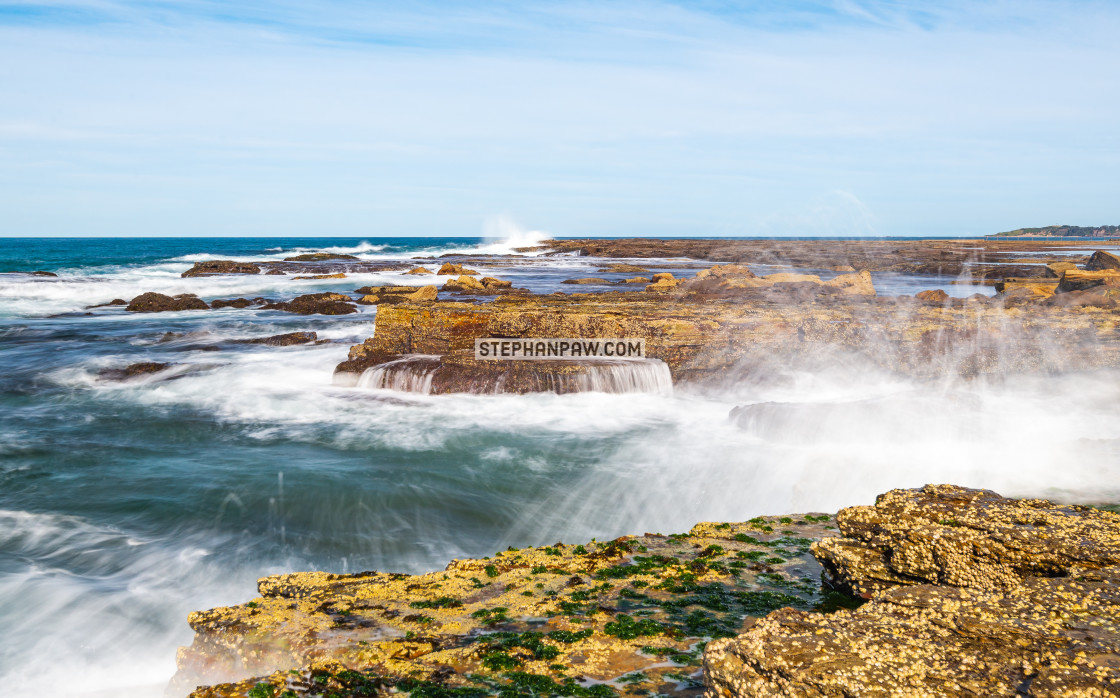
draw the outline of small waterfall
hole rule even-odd
[[[357,380],[356,387],[371,389],[385,389],[403,392],[430,394],[434,372],[440,365],[440,357],[428,355],[411,355],[366,369]]]
[[[636,393],[652,393],[668,395],[672,393],[672,380],[669,368],[665,362],[657,359],[631,359],[627,360],[602,361],[586,364],[587,370],[573,377],[573,392]]]
[[[437,355],[410,355],[364,370],[355,384],[358,388],[381,389],[420,394],[432,394],[434,380],[439,369],[441,378],[436,388],[438,392],[466,392],[480,394],[551,392],[562,394],[583,392],[672,394],[672,380],[669,368],[663,361],[654,359],[591,360],[584,362],[472,362],[464,364],[446,363]],[[559,363],[567,364],[562,371],[556,367]]]

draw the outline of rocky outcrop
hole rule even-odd
[[[587,698],[610,698],[626,691],[694,697],[700,680],[698,642],[737,634],[770,610],[787,606],[805,609],[837,603],[816,581],[820,569],[808,552],[809,545],[827,532],[829,515],[796,515],[784,517],[759,517],[743,523],[700,523],[686,534],[650,534],[607,541],[512,549],[485,558],[452,561],[445,570],[414,576],[376,571],[345,575],[311,572],[272,576],[258,580],[258,597],[244,604],[191,613],[188,620],[195,633],[193,644],[180,650],[170,693],[181,694],[198,685],[193,698],[225,698],[281,694],[285,690],[300,698],[322,694],[327,686],[341,696],[378,695],[396,688],[431,696],[533,695],[563,695]]]
[[[284,259],[285,262],[312,262],[338,260],[358,260],[359,258],[350,254],[329,253],[323,252],[309,253],[292,256]]]
[[[1090,271],[1104,271],[1109,270],[1120,271],[1120,257],[1108,252],[1102,250],[1098,250],[1093,253],[1085,264],[1085,270]]]
[[[1079,291],[1091,289],[1098,286],[1105,286],[1120,287],[1120,270],[1086,271],[1068,270],[1063,273],[1057,287],[1057,292],[1063,293],[1073,291]]]
[[[1060,278],[1065,271],[1076,270],[1079,268],[1075,263],[1066,261],[1059,261],[1046,264],[1047,276],[1055,279]]]
[[[388,303],[396,303],[410,301],[435,301],[438,297],[438,289],[434,286],[417,287],[413,286],[365,286],[355,291],[363,296],[357,302],[362,304],[373,305]]]
[[[262,309],[269,310],[280,310],[305,315],[313,314],[334,315],[348,314],[358,312],[352,298],[346,295],[335,293],[326,292],[320,293],[303,295],[286,302],[272,302],[264,305]]]
[[[928,303],[940,305],[945,303],[949,298],[948,294],[943,290],[937,289],[935,290],[928,290],[919,292],[915,296],[916,299]]]
[[[405,355],[365,368],[362,372],[340,371],[335,374],[334,383],[341,386],[392,390],[425,394],[469,393],[478,394],[519,394],[549,392],[560,394],[597,391],[617,394],[638,392],[667,394],[672,392],[672,378],[667,366],[659,360],[618,360],[602,359],[578,361],[562,360],[500,361],[477,360],[472,355],[458,353],[442,356],[420,355]]]
[[[512,289],[512,282],[497,279],[493,277],[484,277],[480,279],[467,275],[463,275],[455,279],[446,281],[442,290],[467,295],[496,295],[512,291],[528,293],[519,289]]]
[[[195,263],[193,267],[181,274],[182,278],[230,274],[257,274],[261,273],[261,267],[256,264],[247,262],[237,262],[229,260],[209,260]]]
[[[405,274],[412,275],[430,275],[434,273],[429,269],[425,267],[415,267],[405,272]]]
[[[709,698],[800,695],[966,696],[983,695],[1071,696],[1115,695],[1120,685],[1120,514],[1085,507],[1057,505],[1045,500],[1011,500],[991,492],[945,485],[893,491],[879,497],[874,506],[845,509],[836,517],[842,537],[825,539],[812,546],[831,585],[872,599],[860,608],[822,616],[786,608],[771,614],[742,636],[710,643],[704,653]]]
[[[183,294],[171,296],[153,292],[148,292],[135,297],[128,303],[126,310],[132,312],[140,312],[145,313],[208,309],[209,305],[194,294]]]
[[[763,281],[763,287],[700,293],[694,284],[721,283],[721,279],[690,280],[670,293],[626,292],[538,296],[503,295],[491,303],[406,304],[378,309],[375,336],[352,348],[349,357],[335,372],[351,374],[351,384],[365,369],[408,355],[471,357],[475,338],[644,338],[648,357],[666,362],[675,381],[724,381],[729,372],[758,370],[779,356],[782,361],[808,361],[842,352],[892,370],[919,376],[1031,371],[1120,364],[1120,319],[1108,308],[1085,308],[1073,314],[1061,307],[1034,305],[1027,311],[981,300],[952,299],[939,305],[914,300],[820,292],[822,284],[750,279],[744,282]],[[490,371],[463,359],[449,363],[464,372]]]
[[[447,262],[442,265],[436,273],[439,275],[474,276],[480,274],[477,271],[464,268],[461,263],[455,263]]]

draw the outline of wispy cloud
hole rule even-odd
[[[1028,224],[1120,222],[1115,176],[1120,144],[1114,125],[1120,105],[1114,77],[1120,69],[1111,43],[1120,26],[1120,7],[1096,2],[931,2],[844,0],[783,3],[689,2],[553,3],[131,2],[93,1],[0,4],[0,234],[146,233],[395,234],[475,234],[487,214],[509,210],[530,225],[563,234],[799,234],[833,210],[838,224],[889,234],[984,233]]]

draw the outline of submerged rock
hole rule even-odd
[[[602,267],[598,271],[609,273],[624,273],[649,274],[650,270],[644,267],[632,264],[624,263],[617,263]]]
[[[99,377],[106,380],[113,380],[120,381],[151,374],[157,373],[170,367],[174,364],[169,363],[153,362],[138,362],[129,365],[123,368],[106,368],[99,371]]]
[[[134,298],[128,303],[126,310],[132,312],[162,312],[209,309],[208,304],[193,294],[181,294],[173,297],[153,292],[148,292]]]
[[[34,276],[47,277],[56,277],[59,275],[55,273],[47,271],[37,270],[30,273]]]
[[[435,274],[430,269],[421,266],[413,268],[403,273],[410,275],[430,275]]]
[[[211,301],[210,306],[213,309],[218,309],[228,307],[240,309],[246,308],[250,306],[267,302],[262,299],[256,299],[252,300],[244,298],[235,298],[233,299],[218,299]]]
[[[297,276],[293,277],[293,280],[314,280],[337,279],[347,278],[346,274],[341,272],[336,273],[320,274],[305,276]]]
[[[237,262],[229,260],[208,260],[195,263],[193,267],[181,274],[182,278],[229,274],[259,274],[262,270],[257,264],[246,262]]]
[[[290,346],[310,343],[316,341],[318,337],[316,332],[312,331],[301,331],[276,335],[267,337],[237,340],[237,343],[252,344],[261,344],[271,346]]]
[[[119,306],[126,306],[130,303],[126,299],[114,299],[106,303],[104,303],[88,306],[86,307],[91,309],[94,308],[110,307]]]
[[[893,491],[879,497],[875,506],[846,508],[837,517],[842,538],[827,538],[813,545],[813,553],[824,566],[826,579],[839,588],[872,598],[859,608],[822,616],[786,608],[771,614],[742,636],[710,643],[704,654],[709,698],[791,695],[985,695],[1071,696],[1112,695],[1120,686],[1120,566],[1120,514],[1083,507],[1057,505],[1045,500],[1011,500],[987,491],[945,485]]]
[[[568,279],[560,282],[564,284],[583,285],[606,285],[612,283],[608,280],[603,278],[593,277],[583,277],[585,278]]]

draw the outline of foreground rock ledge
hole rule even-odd
[[[193,691],[195,698],[282,696],[365,696],[405,690],[416,697],[479,698],[485,695],[561,695],[608,698],[633,691],[695,697],[703,690],[699,656],[706,640],[740,634],[767,612],[782,607],[809,608],[833,606],[846,600],[820,589],[820,569],[808,548],[832,529],[829,515],[756,518],[744,523],[700,523],[687,534],[627,537],[608,542],[507,550],[489,558],[453,561],[445,570],[417,576],[371,572],[343,575],[312,572],[268,577],[258,581],[260,597],[242,605],[192,613],[188,619],[196,634],[193,645],[181,649],[169,695],[182,696],[199,684],[212,684]]]
[[[844,537],[825,539],[812,547],[834,584],[872,598],[862,607],[825,616],[792,609],[777,610],[740,637],[709,643],[704,659],[709,698],[775,696],[1120,696],[1120,515],[1084,507],[1056,505],[1044,500],[1010,500],[986,491],[947,486],[927,486],[919,490],[896,490],[881,496],[875,506],[845,509],[836,518]]]

